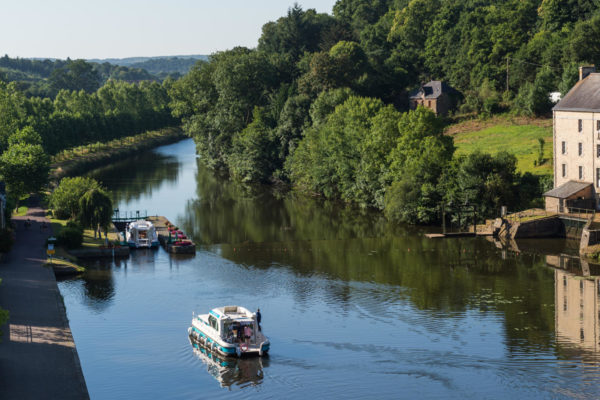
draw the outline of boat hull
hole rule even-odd
[[[188,333],[191,340],[196,343],[203,346],[211,351],[226,357],[242,357],[267,355],[270,349],[270,343],[267,341],[259,347],[255,346],[250,346],[245,350],[239,345],[224,342],[218,338],[214,338],[193,324],[188,330]]]
[[[159,246],[159,242],[157,241],[153,242],[149,244],[143,244],[137,243],[133,241],[128,241],[128,246],[131,248],[141,249],[142,248],[158,248]]]

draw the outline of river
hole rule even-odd
[[[550,398],[596,398],[600,396],[599,375],[599,280],[582,277],[582,270],[597,274],[598,267],[584,265],[567,254],[573,253],[573,244],[565,241],[526,241],[513,244],[511,249],[501,249],[485,238],[431,240],[424,237],[425,228],[389,226],[380,215],[293,194],[282,194],[269,187],[248,188],[218,177],[199,163],[192,140],[183,140],[89,173],[104,183],[121,211],[147,211],[149,215],[165,215],[181,227],[199,245],[195,256],[172,257],[163,250],[136,251],[126,260],[87,262],[88,271],[80,278],[59,282],[91,399],[322,398],[432,398],[457,399]],[[193,313],[206,313],[210,308],[231,304],[262,309],[263,329],[272,342],[270,357],[238,361],[216,359],[191,347],[186,333]]]

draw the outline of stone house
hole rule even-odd
[[[432,110],[437,115],[447,115],[449,111],[455,107],[460,93],[453,88],[442,81],[430,81],[429,83],[422,85],[417,89],[410,93],[410,109],[413,110],[422,105]]]
[[[555,212],[565,207],[590,208],[598,208],[600,188],[600,73],[595,73],[595,67],[580,67],[579,80],[574,86],[557,104],[553,109],[553,139],[554,161],[554,189],[545,193],[547,210]]]

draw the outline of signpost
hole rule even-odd
[[[51,237],[49,238],[48,239],[48,243],[47,254],[50,258],[50,264],[52,264],[52,259],[55,252],[54,244],[57,238]]]

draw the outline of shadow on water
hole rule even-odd
[[[224,358],[208,350],[204,347],[190,340],[191,345],[195,356],[205,365],[208,373],[216,379],[222,388],[231,388],[233,386],[245,387],[250,385],[254,386],[259,385],[264,381],[264,368],[268,368],[269,364],[269,359],[267,356],[263,357],[241,358]]]

